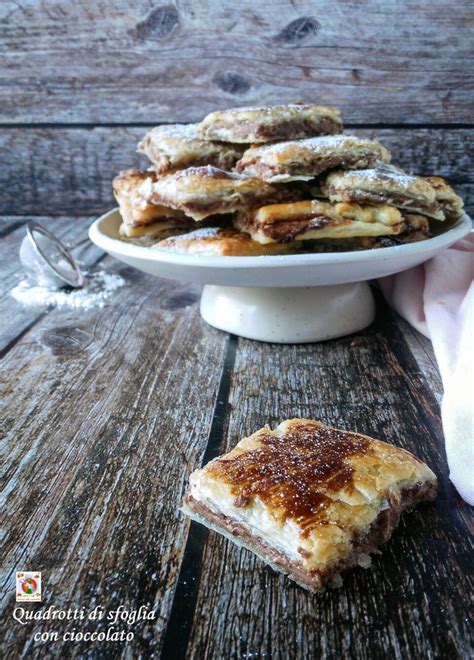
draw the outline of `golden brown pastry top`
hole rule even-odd
[[[155,182],[157,175],[153,172],[137,169],[120,170],[119,174],[114,177],[112,184],[113,190],[116,195],[124,193],[134,193],[141,184],[148,178]]]
[[[113,180],[113,191],[119,205],[120,213],[124,222],[127,227],[142,227],[161,220],[175,219],[185,221],[185,216],[181,211],[169,208],[163,205],[154,205],[149,202],[146,195],[142,190],[147,186],[151,186],[153,182],[157,180],[156,175],[152,172],[135,169],[121,171]]]
[[[456,194],[452,187],[441,177],[431,176],[424,179],[434,188],[436,199],[442,208],[445,215],[448,220],[454,220],[458,218],[462,215],[464,204],[464,202],[462,198]]]
[[[197,124],[177,124],[173,125],[165,125],[154,128],[140,141],[137,148],[138,152],[146,155],[154,165],[155,171],[159,174],[164,174],[192,166],[211,165],[225,169],[231,169],[243,153],[243,148],[236,145],[220,144],[200,139],[197,134]]]
[[[380,163],[373,168],[353,170],[340,170],[329,173],[320,183],[322,194],[326,196],[332,201],[349,201],[365,203],[389,203],[402,209],[422,213],[440,220],[444,220],[444,214],[436,199],[435,190],[425,178],[408,174],[399,169],[387,164]]]
[[[364,190],[377,192],[402,193],[430,202],[434,201],[435,197],[433,188],[425,178],[406,173],[392,165],[378,164],[375,168],[330,172],[320,183],[322,193],[328,196],[333,192],[348,190]]]
[[[384,204],[376,206],[360,205],[353,203],[335,203],[314,200],[280,204],[274,204],[237,214],[233,224],[242,231],[248,232],[254,240],[262,243],[285,242],[293,240],[304,241],[316,239],[338,239],[368,236],[385,236],[399,234],[405,227],[403,216],[397,208]]]
[[[333,203],[320,200],[299,201],[267,205],[249,212],[255,223],[260,225],[300,219],[317,216],[323,216],[336,219],[345,218],[366,223],[381,223],[385,225],[394,225],[400,223],[403,219],[401,212],[396,208],[387,204],[382,204],[375,206],[344,202]]]
[[[341,133],[342,129],[342,122],[339,109],[319,105],[299,103],[264,107],[235,108],[210,113],[198,126],[198,133],[203,139],[223,141],[237,143],[262,143],[280,140],[298,139],[310,136]]]

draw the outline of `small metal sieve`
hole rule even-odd
[[[38,285],[50,288],[60,288],[66,285],[76,288],[81,288],[86,281],[78,263],[63,243],[44,227],[36,222],[29,222],[26,229],[26,234],[20,246],[20,260],[29,277]]]

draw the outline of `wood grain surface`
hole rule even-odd
[[[107,308],[84,311],[50,310],[4,356],[2,367],[1,425],[4,444],[2,513],[6,515],[1,553],[3,567],[2,596],[9,611],[14,593],[11,588],[15,567],[32,564],[46,576],[45,605],[80,607],[95,600],[156,607],[157,623],[149,642],[144,629],[135,648],[135,652],[158,645],[167,618],[187,532],[187,520],[177,512],[181,492],[190,468],[201,461],[215,405],[226,336],[201,323],[196,303],[199,290],[148,277],[108,259],[100,265],[125,277],[128,284]],[[27,650],[32,629],[13,629],[8,615],[4,649],[14,654]],[[84,238],[85,224],[75,230]]]
[[[61,214],[82,215],[101,212],[115,205],[111,188],[111,180],[121,169],[139,166],[147,169],[149,161],[135,152],[137,142],[147,131],[147,127],[97,127],[89,129],[57,128],[41,129],[31,128],[0,128],[0,149],[8,156],[0,162],[0,186],[2,190],[2,209],[5,214]],[[468,209],[473,211],[474,201],[474,129],[349,129],[354,133],[363,136],[376,137],[391,149],[393,156],[393,162],[410,171],[422,174],[436,174],[446,177],[464,198]]]
[[[462,502],[449,482],[438,408],[440,384],[430,344],[393,315],[379,299],[376,323],[360,334],[320,344],[283,346],[238,339],[207,327],[198,317],[198,288],[143,275],[106,257],[97,266],[121,274],[127,282],[106,308],[85,311],[46,310],[4,350],[2,362],[0,425],[2,432],[2,632],[5,657],[224,658],[467,658],[470,652],[470,604],[469,558],[472,550],[469,507]],[[270,570],[248,552],[188,521],[178,510],[189,472],[235,444],[242,435],[292,416],[316,417],[342,428],[368,433],[414,451],[434,469],[441,483],[437,501],[406,516],[369,571],[359,569],[346,576],[343,587],[313,596]],[[53,620],[22,627],[12,621],[15,569],[31,567],[43,571],[44,607],[92,607],[99,602],[105,608],[149,606],[157,610],[157,620],[133,625],[134,641],[101,649],[84,643],[32,643],[33,632],[58,629]],[[87,227],[87,218],[53,218],[46,222],[80,249]],[[2,226],[14,254],[23,232],[8,218]],[[19,274],[2,260],[0,266],[11,269],[1,283],[5,294]],[[12,300],[5,318],[22,309]]]
[[[190,630],[188,652],[190,657],[219,657],[224,648],[228,657],[263,657],[290,658],[308,657],[355,658],[461,657],[469,651],[464,643],[470,632],[464,615],[469,609],[469,595],[458,593],[457,586],[468,572],[469,534],[456,510],[456,499],[447,480],[442,436],[436,401],[390,312],[380,303],[377,322],[361,335],[317,345],[279,347],[240,339],[229,400],[228,429],[222,449],[228,451],[240,438],[269,422],[272,426],[294,415],[326,420],[337,426],[367,433],[409,449],[430,464],[442,481],[437,506],[425,506],[406,518],[369,571],[359,570],[346,577],[343,588],[313,597],[269,569],[258,571],[263,564],[246,550],[239,549],[212,532],[207,536],[201,568],[195,572],[199,585],[198,597]],[[253,623],[255,617],[261,622],[257,630]]]
[[[385,123],[467,122],[472,120],[472,88],[474,67],[472,45],[473,12],[471,2],[372,0],[361,2],[335,0],[331,2],[278,0],[257,3],[251,0],[157,2],[137,0],[132,5],[125,0],[64,3],[57,0],[6,0],[0,7],[3,73],[0,85],[0,121],[7,123],[54,122],[78,123],[141,122],[195,121],[216,108],[302,99],[341,106],[348,121]]]

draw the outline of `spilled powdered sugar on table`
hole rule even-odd
[[[10,293],[13,298],[25,306],[43,306],[87,310],[98,307],[102,309],[116,290],[124,286],[126,282],[120,275],[108,273],[103,269],[87,277],[86,285],[80,289],[53,289],[24,280],[12,289]]]

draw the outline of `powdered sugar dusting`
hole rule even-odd
[[[337,134],[339,135],[328,135],[289,141],[255,147],[250,149],[246,152],[247,156],[257,152],[268,154],[276,153],[287,150],[289,146],[316,152],[344,148],[364,147],[376,150],[382,150],[382,145],[375,140],[371,140],[349,135]]]
[[[64,290],[58,290],[39,285],[32,284],[26,280],[22,281],[10,291],[13,298],[25,306],[45,306],[63,308],[86,310],[93,308],[103,308],[115,291],[125,285],[125,281],[121,276],[101,270],[89,277],[84,287],[80,289]]]
[[[169,243],[177,241],[178,242],[184,239],[194,239],[196,240],[210,238],[217,236],[222,232],[222,229],[218,227],[203,227],[184,234],[181,234],[164,240]],[[159,242],[155,247],[160,247]]]
[[[380,180],[389,180],[404,187],[408,187],[410,184],[424,182],[421,178],[407,173],[391,165],[380,163],[376,167],[368,169],[362,169],[352,170],[349,172],[337,172],[337,178],[346,176],[349,178],[355,177],[370,182],[380,182]]]
[[[170,125],[165,125],[154,128],[150,133],[149,136],[158,135],[164,137],[177,137],[189,140],[198,140],[197,129],[198,124],[174,124]]]
[[[147,200],[153,191],[153,178],[148,177],[137,187],[136,191],[138,195],[143,197],[144,199],[142,203],[143,204],[142,208],[146,208]]]
[[[333,107],[315,104],[311,104],[302,102],[295,102],[283,105],[265,106],[256,106],[236,107],[210,113],[204,120],[204,123],[208,118],[212,118],[216,115],[227,115],[234,114],[238,116],[244,116],[248,113],[260,113],[263,115],[269,115],[272,120],[277,112],[282,117],[291,116],[291,114],[301,113],[301,111],[318,111],[323,114],[340,115],[339,109]]]
[[[200,178],[211,178],[215,180],[228,180],[243,181],[247,179],[246,176],[233,171],[229,172],[217,167],[210,165],[205,165],[203,166],[192,166],[182,170],[180,170],[165,177],[152,184],[153,191],[159,192],[163,187],[174,186],[175,182],[183,180],[192,180],[193,177]]]

